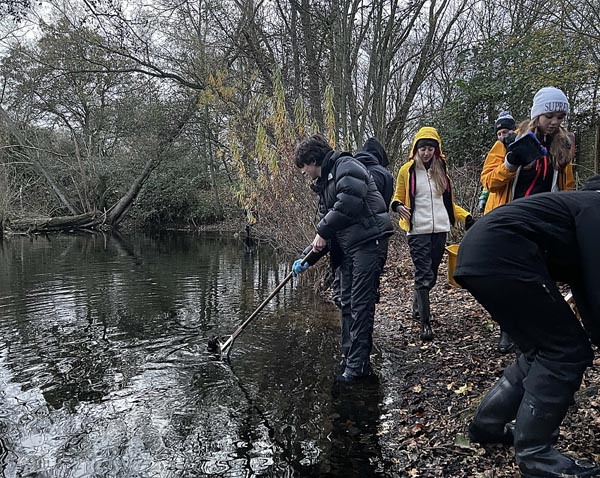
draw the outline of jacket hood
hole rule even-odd
[[[595,175],[589,179],[585,182],[582,188],[584,190],[600,190],[600,175]]]
[[[410,152],[409,156],[409,160],[413,159],[415,152],[415,147],[417,142],[422,139],[432,139],[438,142],[439,148],[439,154],[441,158],[445,160],[446,158],[442,150],[442,143],[441,138],[439,134],[436,129],[432,127],[427,126],[421,128],[417,133],[413,141]]]
[[[364,152],[370,153],[370,154],[375,157],[379,164],[385,167],[389,166],[389,161],[387,155],[383,146],[376,138],[369,138],[360,149],[357,153]]]

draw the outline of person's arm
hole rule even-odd
[[[400,205],[405,203],[407,198],[406,183],[406,174],[408,174],[408,170],[402,166],[398,172],[394,194],[392,198],[391,204],[392,210],[396,211],[396,208]]]
[[[466,210],[454,202],[454,198],[452,199],[453,205],[454,215],[456,219],[464,223],[466,229],[468,229],[473,225],[475,221],[472,216],[470,212]]]
[[[411,209],[407,206],[408,198],[406,187],[407,181],[407,177],[409,173],[409,166],[406,165],[401,167],[398,173],[394,195],[391,202],[391,209],[399,214],[401,218],[408,222],[411,216]]]
[[[318,236],[326,240],[332,239],[336,232],[344,229],[357,221],[357,213],[363,210],[368,190],[369,178],[369,174],[360,164],[355,161],[343,161],[336,169],[335,185],[336,195],[336,201],[332,208],[326,213],[317,226]],[[319,241],[316,236],[313,242],[313,249],[315,246],[315,241]]]
[[[516,171],[509,170],[505,165],[506,147],[501,141],[496,141],[486,158],[484,164],[480,178],[482,185],[490,192],[498,192],[505,188],[516,175]]]
[[[318,260],[329,252],[329,245],[326,241],[323,248],[317,251],[314,247],[314,240],[311,244],[306,247],[300,257],[293,263],[292,270],[294,276],[297,276],[308,269],[311,266],[315,264]]]
[[[564,182],[559,184],[559,190],[575,190],[575,183],[572,163],[568,163],[565,167],[562,173],[564,176]]]

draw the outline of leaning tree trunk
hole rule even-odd
[[[190,100],[186,109],[181,116],[173,126],[163,131],[160,135],[159,143],[156,155],[147,161],[141,173],[133,182],[126,193],[112,206],[105,212],[94,211],[83,214],[50,218],[22,219],[10,221],[9,226],[12,230],[31,233],[94,229],[106,229],[117,226],[124,218],[138,196],[144,184],[154,169],[159,166],[165,156],[166,151],[180,134],[187,122],[192,118],[196,111],[198,103],[198,95],[194,95]],[[6,113],[0,107],[0,113]]]
[[[180,134],[184,127],[196,112],[199,100],[199,95],[194,95],[190,100],[186,109],[176,123],[170,128],[162,132],[159,142],[157,154],[146,163],[141,173],[132,184],[126,193],[107,213],[106,223],[112,226],[116,226],[121,222],[139,194],[146,181],[154,169],[159,166],[164,158],[166,152],[173,142]]]

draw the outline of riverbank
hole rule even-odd
[[[483,308],[465,291],[448,285],[446,277],[446,259],[441,267],[438,282],[431,295],[434,341],[424,344],[419,338],[419,324],[412,320],[412,266],[407,247],[399,237],[390,246],[390,254],[381,283],[381,301],[377,308],[374,335],[375,361],[387,399],[379,427],[379,440],[384,458],[392,467],[390,474],[397,477],[510,478],[519,476],[512,448],[503,446],[481,446],[468,442],[467,426],[482,396],[515,358],[513,354],[502,355],[497,352],[498,328]],[[580,457],[600,461],[600,402],[598,393],[600,381],[600,359],[596,358],[594,365],[586,374],[582,387],[563,425],[557,448]]]

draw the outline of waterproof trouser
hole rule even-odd
[[[380,270],[378,259],[379,249],[379,240],[373,240],[345,252],[341,268],[341,291],[342,313],[341,323],[342,335],[341,343],[342,353],[346,358],[346,366],[344,374],[350,376],[361,376],[370,374],[370,357],[372,346],[372,337],[375,309],[376,293],[375,289]]]
[[[380,301],[380,277],[383,272],[385,265],[387,261],[388,252],[389,238],[385,237],[378,240],[378,247],[377,258],[379,270],[379,273],[377,277],[375,286],[376,300],[377,305]]]
[[[410,253],[414,266],[414,290],[424,289],[431,290],[434,286],[437,280],[438,270],[444,254],[447,233],[434,233],[430,234],[414,234],[407,237]]]
[[[341,288],[340,284],[341,272],[341,265],[333,270],[333,279],[331,287],[332,287],[332,299],[334,303],[337,307],[341,308]]]
[[[540,264],[540,280],[528,282],[511,277],[493,276],[464,276],[460,278],[462,284],[486,309],[494,320],[512,337],[523,353],[516,362],[504,369],[504,377],[512,384],[517,385],[521,383],[524,390],[524,396],[517,413],[515,427],[515,450],[518,464],[525,476],[535,476],[535,470],[541,470],[541,476],[554,476],[542,465],[549,457],[547,447],[552,447],[556,432],[566,413],[568,406],[573,403],[574,395],[579,388],[586,368],[592,364],[593,352],[587,335],[552,279],[547,275],[544,266]],[[553,424],[542,427],[535,433],[529,428],[537,423],[531,416],[532,405],[553,419],[547,422]],[[531,436],[534,442],[541,444],[539,450],[529,445]],[[524,403],[527,396],[529,405]],[[557,458],[556,466],[561,467]]]
[[[388,238],[383,238],[378,241],[378,246],[377,263],[380,269],[380,273],[377,277],[375,289],[376,291],[376,303],[379,303],[380,297],[380,293],[379,289],[380,285],[380,277],[387,261],[388,251],[388,245],[389,241]],[[336,305],[341,308],[341,266],[333,270],[334,278],[333,276],[332,286],[333,300]]]

